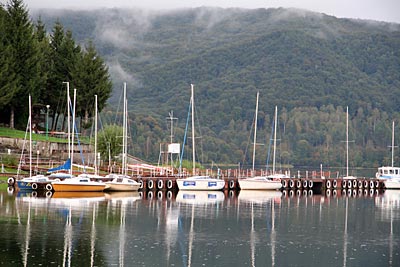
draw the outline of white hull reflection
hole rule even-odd
[[[272,200],[280,200],[282,196],[282,192],[280,191],[275,191],[271,190],[271,191],[250,190],[249,190],[244,190],[239,192],[238,199],[239,202],[260,203],[268,202]]]
[[[131,204],[135,202],[136,201],[141,199],[139,192],[135,191],[133,192],[109,192],[105,193],[105,198],[112,206],[125,205]]]
[[[375,198],[375,205],[383,210],[389,210],[393,208],[397,210],[400,209],[400,190],[386,190],[382,196],[383,197],[377,198]]]
[[[61,208],[69,207],[73,207],[73,211],[86,210],[93,205],[95,205],[100,202],[105,201],[105,196],[103,192],[54,192],[50,201],[50,205]]]
[[[180,203],[195,204],[201,204],[216,203],[224,201],[225,197],[224,193],[221,191],[178,191],[178,193],[176,197],[176,202]]]

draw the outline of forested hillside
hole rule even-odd
[[[271,130],[274,106],[279,106],[279,161],[285,164],[317,167],[321,164],[328,167],[343,167],[345,163],[346,111],[348,105],[350,114],[349,138],[355,142],[350,143],[350,166],[355,167],[375,167],[381,164],[388,164],[390,155],[388,146],[391,141],[391,121],[395,120],[398,130],[400,122],[399,94],[400,90],[400,25],[380,22],[344,19],[295,9],[259,9],[255,10],[202,8],[163,12],[110,9],[88,11],[44,10],[31,12],[34,19],[40,15],[46,25],[51,26],[58,19],[66,28],[71,30],[75,39],[82,42],[92,38],[98,51],[106,60],[112,76],[114,86],[113,97],[109,100],[108,111],[101,114],[105,118],[116,111],[123,81],[128,83],[130,121],[133,146],[132,154],[154,162],[159,158],[160,143],[169,141],[169,130],[166,118],[172,109],[178,120],[174,140],[182,143],[190,95],[190,83],[195,85],[195,102],[201,130],[202,157],[203,163],[249,164],[251,160],[251,135],[255,106],[256,92],[260,91],[260,109],[258,123],[258,142],[266,144],[257,148],[257,166],[265,166]],[[396,161],[400,154],[396,149]]]

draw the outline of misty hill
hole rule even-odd
[[[339,166],[343,160],[341,148],[331,148],[329,152],[325,151],[328,146],[343,146],[345,119],[342,111],[348,106],[357,136],[356,145],[359,160],[354,159],[354,165],[366,162],[368,166],[380,164],[385,155],[390,136],[390,120],[399,118],[400,66],[400,25],[371,21],[340,19],[322,14],[294,9],[235,9],[197,8],[163,12],[135,10],[107,9],[89,11],[47,10],[32,13],[35,18],[40,14],[50,32],[55,20],[59,19],[66,29],[71,29],[76,40],[93,39],[99,53],[107,60],[114,83],[114,93],[110,101],[110,108],[116,108],[123,81],[128,82],[130,113],[133,120],[134,148],[135,154],[153,160],[158,158],[159,142],[169,140],[166,119],[169,111],[173,110],[179,121],[176,138],[181,138],[187,114],[191,83],[195,84],[196,103],[200,116],[205,156],[204,161],[237,163],[250,153],[245,153],[252,126],[256,92],[260,91],[259,139],[268,142],[274,106],[279,106],[281,135],[281,154],[285,163],[298,164],[324,164],[330,166]],[[261,149],[258,164],[265,164],[267,154],[265,147]],[[381,122],[382,126],[368,121],[371,116]]]

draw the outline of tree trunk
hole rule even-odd
[[[14,107],[11,107],[10,114],[10,125],[9,125],[11,129],[14,129],[14,123],[15,125],[14,120]]]
[[[89,114],[88,110],[85,110],[85,114],[83,122],[84,127],[82,129],[82,124],[81,126],[82,134],[86,136],[87,134],[89,122]],[[82,117],[81,120],[82,122]]]

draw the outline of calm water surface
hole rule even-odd
[[[150,195],[138,193],[95,194],[77,195],[69,193],[35,197],[31,192],[15,194],[0,191],[0,266],[308,266],[400,266],[400,191],[370,192],[331,192],[330,196],[303,192],[261,192],[243,191],[238,193],[232,192],[161,192]]]

